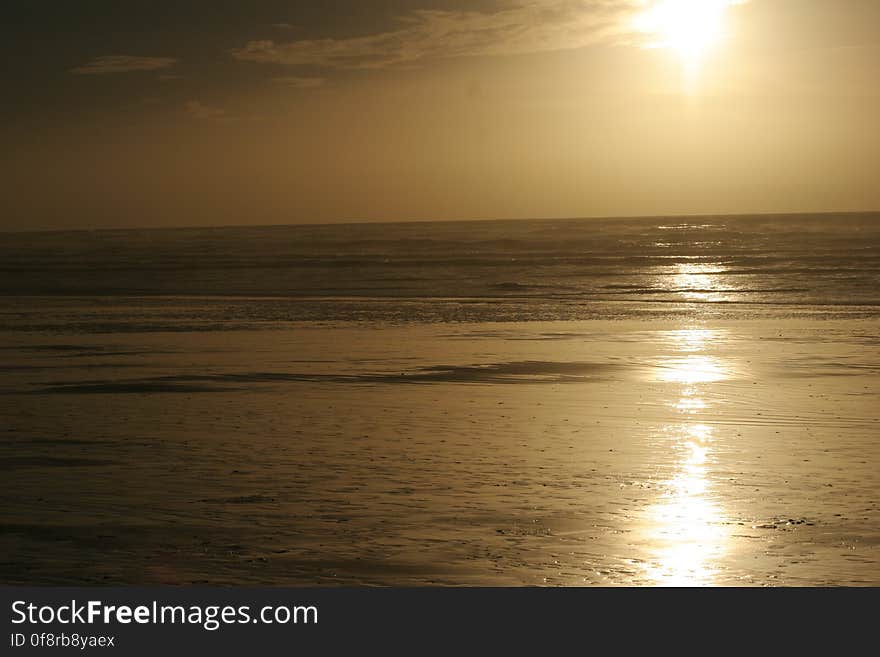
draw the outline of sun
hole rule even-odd
[[[687,67],[696,67],[708,51],[723,39],[725,13],[729,6],[736,4],[741,0],[660,0],[652,3],[635,18],[635,28],[648,36],[647,47],[674,49]]]

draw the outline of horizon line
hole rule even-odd
[[[507,217],[472,219],[416,219],[387,221],[353,220],[330,221],[326,222],[309,221],[285,223],[188,225],[111,227],[77,228],[0,229],[0,234],[33,234],[56,233],[142,231],[163,230],[171,231],[182,230],[215,230],[235,228],[269,228],[319,226],[325,227],[380,226],[412,224],[487,223],[499,222],[558,221],[564,222],[614,220],[691,219],[714,218],[804,217],[817,217],[833,215],[880,215],[880,208],[871,210],[842,210],[766,212],[746,213],[734,213],[730,212],[712,213],[637,215],[607,215],[547,217]]]

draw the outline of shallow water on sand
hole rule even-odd
[[[268,320],[218,331],[211,321],[170,331],[145,328],[132,319],[132,308],[150,309],[156,301],[127,302],[119,328],[105,311],[66,327],[53,306],[54,329],[41,324],[46,305],[5,304],[6,326],[0,384],[4,449],[0,482],[0,579],[5,583],[93,583],[569,585],[880,585],[880,431],[876,319],[842,315],[733,319],[687,309],[661,318],[433,322]],[[61,300],[82,317],[88,301]]]

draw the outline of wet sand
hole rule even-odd
[[[875,320],[746,321],[573,321],[411,325],[296,322],[271,330],[73,334],[18,331],[4,335],[0,519],[0,581],[6,584],[555,585],[880,585],[880,418],[878,340]]]

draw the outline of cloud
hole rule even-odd
[[[96,58],[81,66],[70,69],[71,73],[80,75],[99,74],[111,74],[141,71],[153,71],[171,67],[178,61],[174,58],[164,57],[150,57],[123,55],[109,55]]]
[[[280,76],[278,77],[272,78],[272,82],[282,86],[299,89],[314,88],[324,85],[325,79],[320,77],[283,76]]]
[[[200,120],[218,120],[229,119],[226,110],[218,107],[213,107],[206,105],[199,101],[195,100],[184,102],[184,109],[194,118]]]
[[[312,66],[341,69],[378,69],[435,58],[474,56],[500,56],[573,49],[609,40],[624,33],[627,20],[646,5],[644,0],[545,0],[541,1],[507,0],[500,8],[492,11],[417,10],[396,18],[396,29],[359,36],[340,38],[305,39],[281,43],[270,40],[252,41],[231,53],[238,60],[294,66]]]

